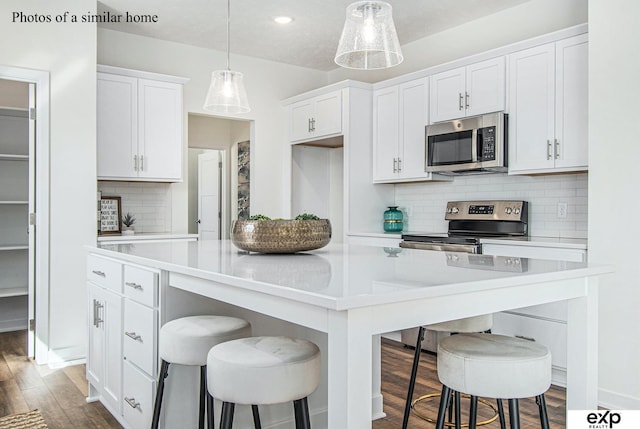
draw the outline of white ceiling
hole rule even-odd
[[[337,68],[333,60],[345,17],[345,8],[352,0],[231,0],[231,52],[325,71]],[[135,14],[158,15],[158,22],[142,24],[124,23],[102,23],[100,27],[207,48],[226,51],[226,0],[99,0],[97,13],[108,11],[113,14]],[[393,7],[393,15],[401,45],[525,2],[530,0],[389,0]],[[294,20],[291,24],[285,25],[276,24],[272,18],[281,15],[291,16]]]

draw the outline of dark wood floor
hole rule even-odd
[[[103,429],[122,428],[100,403],[86,403],[87,387],[84,364],[60,369],[53,369],[38,365],[25,357],[26,331],[0,333],[0,416],[40,409],[49,429],[81,429],[90,428]],[[401,425],[406,390],[413,352],[396,342],[383,339],[382,360],[382,387],[387,417],[373,422],[373,429],[398,429]],[[416,389],[416,396],[439,391],[441,387],[437,381],[434,356],[423,352]],[[547,402],[552,429],[565,428],[565,390],[553,387],[547,394]],[[537,409],[533,400],[523,400],[521,404],[522,429],[539,428]],[[427,415],[436,415],[437,400],[421,403],[419,411]],[[409,425],[411,429],[434,428],[432,424],[412,415]],[[483,427],[490,428],[499,428],[498,422]]]

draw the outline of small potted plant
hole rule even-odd
[[[122,218],[123,229],[122,230],[121,234],[124,235],[133,235],[135,232],[134,226],[136,219],[130,212],[127,212]]]

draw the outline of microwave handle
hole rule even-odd
[[[478,163],[478,140],[477,133],[478,135],[478,130],[479,129],[475,128],[472,131],[471,150],[472,148],[472,162],[476,163],[477,161]]]

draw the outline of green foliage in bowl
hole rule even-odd
[[[294,220],[318,220],[320,219],[317,215],[305,213],[301,214],[300,214],[294,218],[296,219]]]

